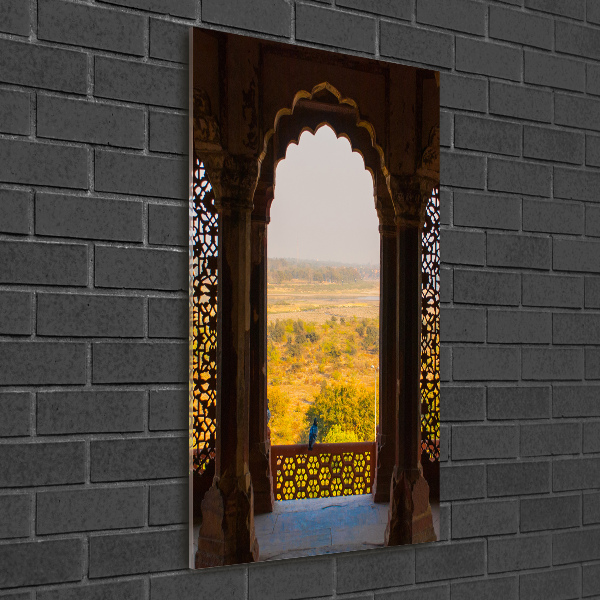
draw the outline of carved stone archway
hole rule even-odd
[[[395,545],[435,539],[429,505],[429,489],[421,469],[420,374],[421,308],[421,234],[425,217],[425,207],[433,188],[439,185],[439,92],[433,72],[209,31],[195,30],[192,69],[196,101],[194,105],[194,157],[205,166],[213,189],[219,221],[218,264],[217,434],[214,455],[214,471],[205,470],[213,478],[201,504],[202,520],[195,565],[210,566],[258,560],[259,552],[253,525],[254,513],[273,510],[273,489],[269,458],[270,446],[266,416],[266,250],[269,210],[273,195],[275,167],[291,141],[297,141],[303,130],[315,131],[324,122],[349,139],[353,149],[360,152],[374,180],[374,202],[380,222],[381,243],[380,366],[380,438],[374,500],[390,503],[386,544]]]

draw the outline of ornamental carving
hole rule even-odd
[[[431,129],[429,136],[428,144],[422,154],[421,161],[420,171],[430,171],[438,174],[440,170],[440,129],[438,124]]]
[[[197,150],[205,148],[220,148],[220,130],[217,120],[212,113],[210,99],[206,91],[199,88],[194,88],[193,95],[193,101],[194,141],[194,145]]]

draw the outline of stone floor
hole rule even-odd
[[[255,516],[255,529],[260,551],[260,560],[271,560],[359,550],[382,547],[387,520],[388,504],[374,504],[370,495],[276,502],[274,512]],[[440,530],[439,503],[432,503],[434,528],[438,537]],[[194,527],[194,552],[197,548],[198,527]]]

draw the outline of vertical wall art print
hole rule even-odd
[[[439,163],[439,73],[429,70],[208,30],[193,29],[190,42],[190,457],[190,566],[198,568],[435,541],[439,538],[440,379],[439,374]]]

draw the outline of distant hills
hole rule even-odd
[[[281,283],[293,281],[299,281],[313,283],[350,283],[360,281],[379,281],[380,265],[349,264],[333,262],[306,260],[298,260],[290,258],[269,258],[267,262],[268,276],[269,283]]]

